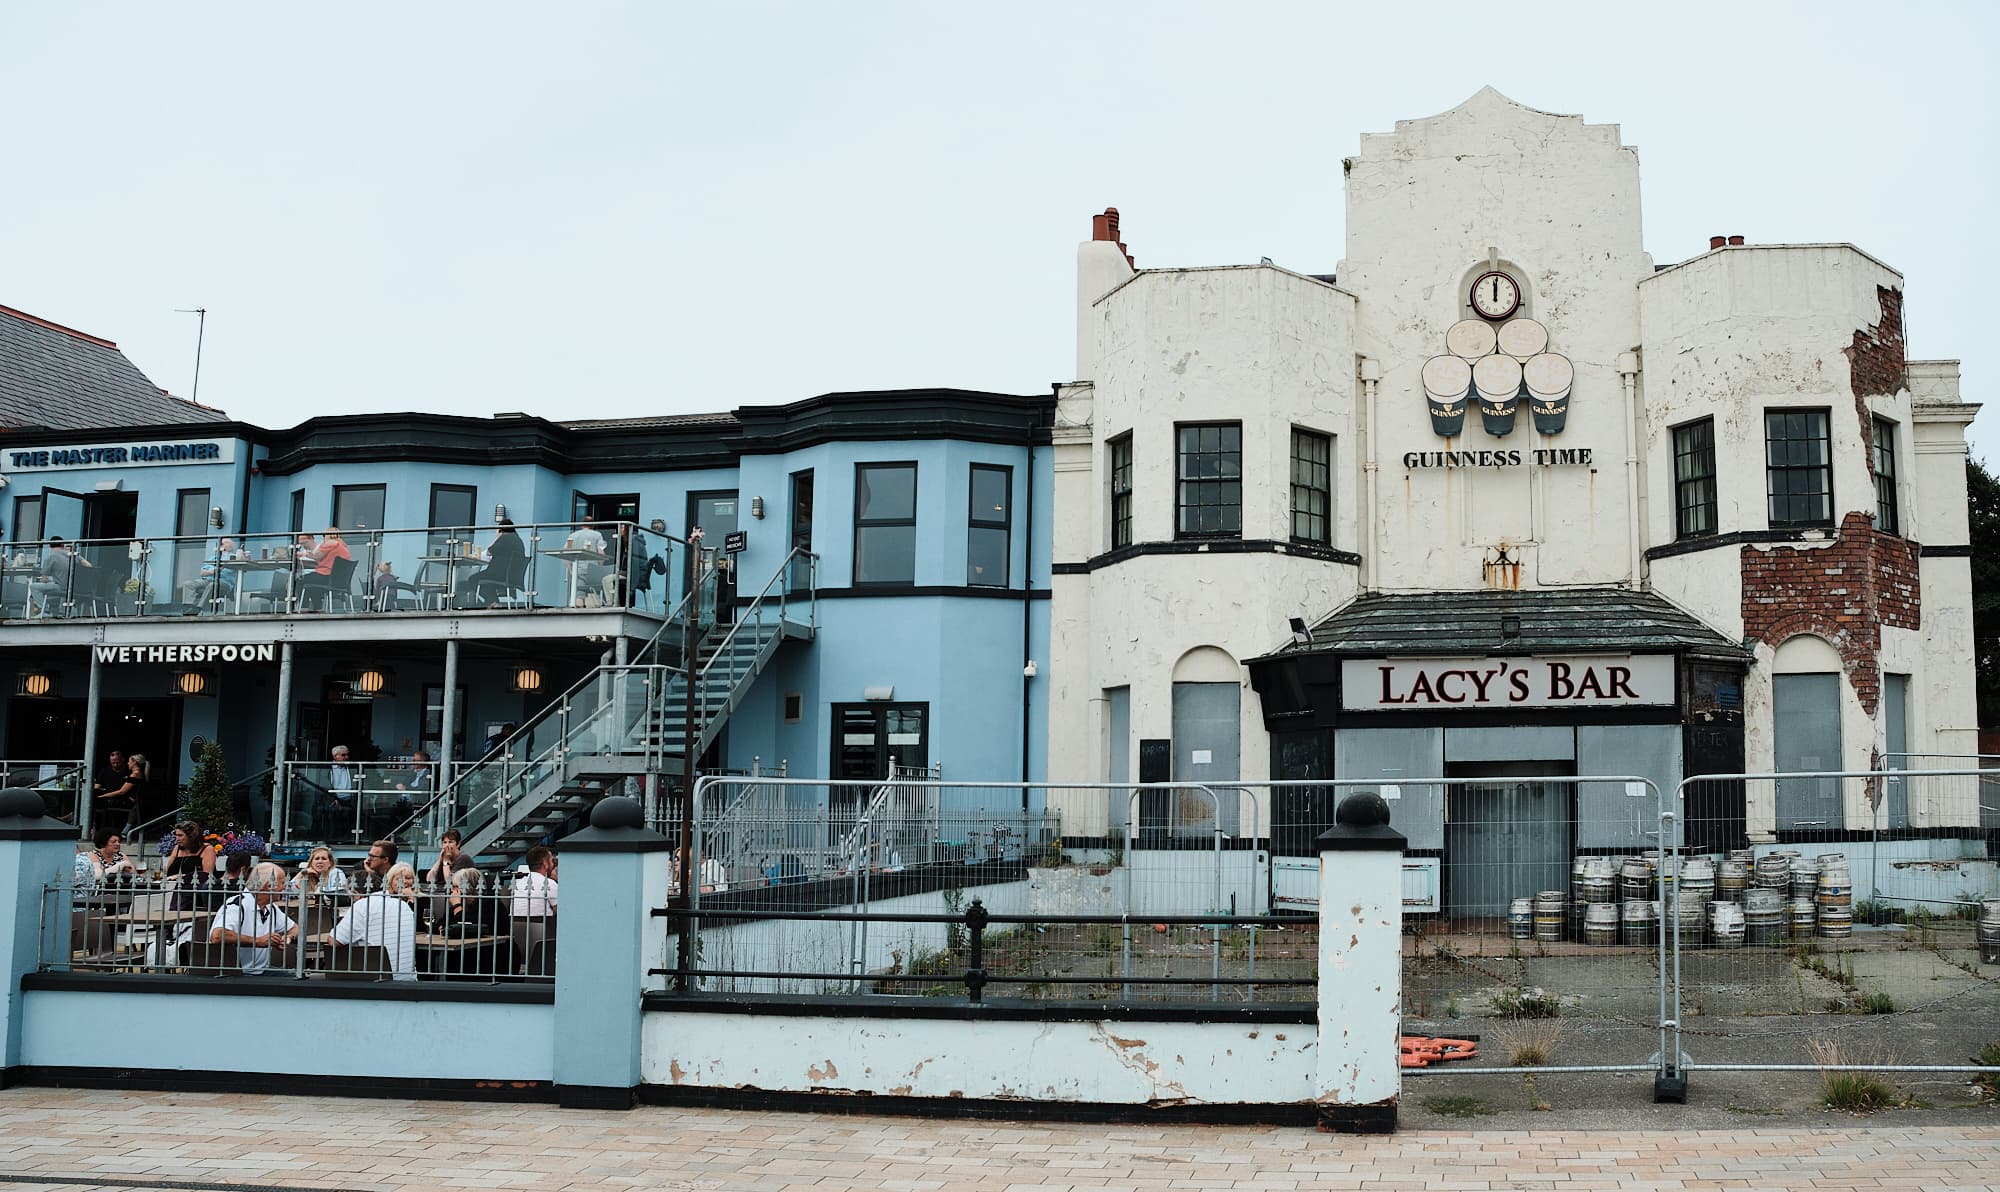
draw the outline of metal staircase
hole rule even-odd
[[[810,640],[814,632],[812,589],[815,555],[795,550],[753,600],[734,611],[733,622],[717,624],[712,617],[717,576],[711,569],[630,664],[597,667],[526,722],[487,756],[464,771],[399,830],[423,847],[432,847],[446,828],[458,829],[465,850],[486,863],[513,863],[535,844],[561,833],[603,797],[624,790],[627,780],[647,775],[682,776],[688,754],[698,757],[716,741],[733,712],[786,641]],[[806,591],[794,594],[790,584],[803,575]]]

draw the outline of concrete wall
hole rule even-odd
[[[647,1012],[642,1080],[649,1085],[785,1092],[852,1093],[932,1099],[1028,1100],[1140,1106],[1306,1103],[1312,1100],[1317,1048],[1311,1025],[1108,1021],[1016,1021]]]

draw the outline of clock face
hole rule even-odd
[[[1484,318],[1494,320],[1506,319],[1520,307],[1521,296],[1520,287],[1512,277],[1502,272],[1492,271],[1482,275],[1474,282],[1469,301],[1475,312]]]

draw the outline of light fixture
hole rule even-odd
[[[23,671],[18,675],[17,694],[27,698],[55,698],[59,693],[59,685],[57,676],[50,672],[38,670]]]
[[[389,672],[386,667],[362,667],[355,675],[351,683],[352,690],[357,695],[366,699],[388,694],[387,684]]]
[[[97,481],[94,485],[94,491],[105,492],[122,490],[123,484],[123,479]]]
[[[1521,633],[1521,618],[1515,614],[1503,614],[1501,618],[1501,635],[1503,641],[1512,641],[1518,639]]]
[[[1312,633],[1310,629],[1302,618],[1294,616],[1289,618],[1289,626],[1294,644],[1303,646],[1312,644]]]
[[[894,689],[892,685],[879,685],[877,686],[865,686],[863,694],[864,701],[889,701],[894,699]]]
[[[172,694],[185,697],[209,696],[213,694],[214,676],[212,671],[197,669],[173,671],[172,682]]]
[[[665,535],[667,532],[667,525],[664,519],[654,518],[649,522],[648,529],[653,533],[659,535]]]
[[[494,510],[494,517],[496,522],[502,521],[507,518],[507,508],[504,503],[496,503]]]
[[[543,672],[537,667],[528,663],[513,668],[511,673],[509,691],[518,694],[535,694],[542,690],[544,679]]]
[[[223,528],[225,524],[224,513],[220,506],[216,506],[211,508],[209,519],[210,526],[217,529]]]
[[[760,496],[752,496],[750,506],[751,516],[755,519],[763,519],[765,515],[764,499]]]

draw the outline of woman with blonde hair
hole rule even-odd
[[[328,846],[315,846],[292,884],[293,888],[306,895],[334,895],[350,893],[351,887],[347,876],[335,863],[333,852]]]

